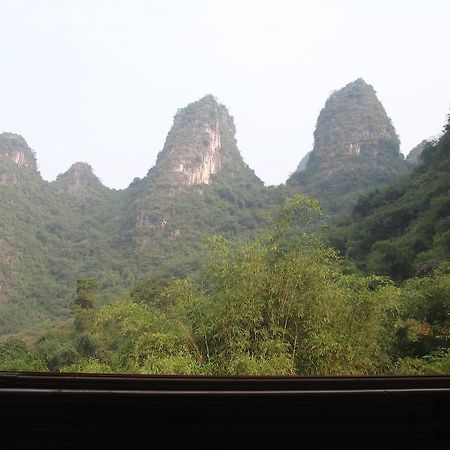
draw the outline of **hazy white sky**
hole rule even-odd
[[[145,175],[161,149],[176,110],[210,92],[228,107],[236,122],[238,145],[245,160],[267,184],[283,183],[304,154],[312,148],[314,126],[319,112],[330,93],[360,76],[373,85],[399,134],[405,154],[422,139],[435,135],[441,130],[450,107],[450,0],[409,1],[241,0],[0,0],[0,131],[20,133],[37,153],[39,169],[46,180],[52,180],[76,161],[88,161],[105,185],[117,188],[126,187],[134,177]]]

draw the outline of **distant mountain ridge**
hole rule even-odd
[[[77,162],[51,183],[43,180],[37,170],[35,155],[21,136],[8,133],[0,134],[0,249],[4,258],[0,261],[0,335],[39,325],[53,317],[64,317],[68,310],[76,280],[81,277],[96,277],[105,300],[131,286],[139,279],[151,276],[181,276],[195,271],[202,256],[202,237],[215,233],[234,236],[253,231],[265,222],[265,209],[270,201],[263,183],[243,161],[236,143],[234,123],[225,106],[218,103],[213,96],[209,95],[178,111],[164,147],[145,178],[136,180],[126,189],[118,191],[103,186],[88,163]]]
[[[215,233],[239,240],[267,226],[271,209],[291,193],[300,191],[316,197],[332,212],[348,206],[364,190],[380,185],[404,172],[406,166],[400,154],[398,137],[373,89],[362,80],[357,80],[331,95],[317,121],[314,147],[285,185],[267,188],[242,159],[236,142],[234,120],[225,107],[210,94],[178,111],[156,163],[142,179],[135,179],[125,190],[114,190],[102,185],[89,164],[78,161],[52,182],[44,181],[37,170],[36,157],[21,136],[8,133],[0,134],[0,319],[0,335],[43,326],[55,320],[67,317],[77,278],[96,277],[101,301],[106,302],[125,292],[139,280],[154,277],[173,277],[196,276],[204,256],[203,238]]]

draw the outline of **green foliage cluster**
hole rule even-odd
[[[360,197],[349,216],[343,218],[331,234],[330,243],[348,258],[354,261],[359,269],[366,272],[389,275],[396,280],[401,280],[428,272],[442,263],[450,260],[450,132],[446,131],[437,142],[429,143],[423,151],[420,162],[411,173],[405,175],[384,189],[376,190]]]
[[[218,236],[210,238],[208,262],[198,280],[180,279],[169,281],[152,278],[135,286],[128,297],[102,307],[82,308],[75,297],[74,321],[42,336],[30,350],[16,338],[0,342],[1,370],[43,370],[69,372],[170,374],[275,375],[348,375],[407,373],[449,373],[449,338],[450,276],[448,271],[441,270],[419,279],[412,279],[403,287],[396,287],[387,277],[346,275],[335,252],[311,234],[294,232],[298,224],[317,220],[321,213],[316,201],[298,196],[286,200],[277,211],[275,223],[270,229],[245,242],[233,242]],[[77,284],[78,297],[95,289],[94,279],[80,279]]]
[[[19,167],[8,158],[0,157],[0,175],[6,182],[0,186],[0,250],[2,257],[0,261],[0,335],[4,334],[30,331],[36,328],[44,328],[56,320],[69,317],[69,306],[72,299],[72,287],[78,278],[95,275],[104,294],[121,292],[119,287],[133,284],[135,279],[128,280],[123,268],[127,265],[127,260],[112,241],[118,232],[115,221],[121,206],[121,199],[117,193],[106,188],[97,181],[90,189],[77,192],[69,192],[70,181],[63,178],[51,183],[45,182],[33,168]]]

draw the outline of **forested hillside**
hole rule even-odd
[[[230,236],[243,236],[267,224],[266,212],[277,198],[272,189],[266,188],[242,159],[236,144],[234,123],[226,108],[209,95],[177,112],[166,142],[155,165],[143,179],[136,179],[126,190],[116,191],[103,186],[88,164],[77,162],[51,184],[42,179],[37,169],[35,154],[21,136],[5,133],[0,136],[0,244],[3,256],[0,262],[1,285],[0,294],[0,334],[30,331],[34,327],[53,326],[55,319],[69,318],[69,307],[73,298],[73,288],[78,278],[95,277],[105,304],[143,278],[154,276],[169,278],[197,274],[202,260],[202,239],[209,234],[218,233]]]
[[[446,124],[443,136],[436,142],[430,142],[423,150],[420,160],[412,172],[405,175],[384,189],[376,190],[360,197],[349,216],[343,219],[331,235],[331,243],[349,259],[355,262],[360,269],[368,273],[386,274],[397,280],[401,280],[417,275],[425,274],[450,259],[450,123]]]
[[[399,152],[399,139],[373,88],[360,79],[331,94],[318,118],[313,149],[302,161],[286,185],[267,188],[243,160],[236,143],[234,119],[210,94],[178,111],[156,163],[141,180],[136,178],[126,190],[116,190],[103,186],[87,163],[77,162],[52,182],[44,181],[37,169],[36,155],[21,136],[3,132],[0,141],[0,369],[9,370],[205,374],[300,374],[304,375],[446,373],[450,371],[449,343],[450,267],[450,121],[441,138],[418,147],[407,164]]]
[[[297,225],[319,220],[322,213],[316,201],[301,196],[288,199],[276,212],[274,226],[241,244],[218,237],[210,238],[207,262],[199,279],[151,280],[136,287],[127,297],[100,308],[95,304],[99,297],[94,279],[78,280],[73,306],[73,321],[45,334],[32,347],[16,338],[0,341],[0,370],[166,374],[241,375],[340,375],[448,373],[450,369],[449,335],[450,275],[441,270],[398,287],[386,277],[345,274],[335,251],[322,243],[314,234],[296,234]]]

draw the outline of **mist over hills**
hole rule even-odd
[[[44,181],[37,170],[36,156],[21,136],[8,133],[0,134],[0,278],[0,335],[41,327],[68,316],[77,278],[90,277],[96,278],[105,303],[127,291],[140,280],[153,277],[161,278],[196,276],[204,257],[202,239],[216,233],[241,240],[270,224],[270,210],[289,195],[298,191],[318,198],[329,212],[335,214],[350,207],[361,193],[384,184],[409,170],[399,150],[399,141],[394,128],[371,86],[359,78],[330,96],[319,116],[314,136],[314,147],[285,185],[267,188],[242,159],[236,142],[234,120],[226,108],[210,94],[178,111],[156,163],[142,179],[135,179],[126,189],[116,190],[103,186],[86,162],[77,162],[51,182]]]

